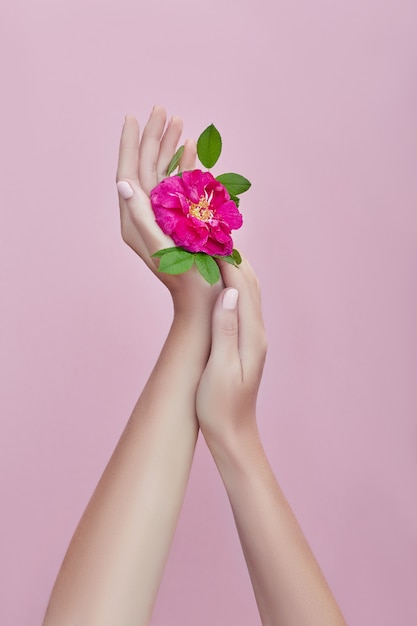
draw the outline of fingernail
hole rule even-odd
[[[126,200],[132,197],[134,193],[132,187],[125,181],[118,181],[116,185],[119,193],[120,194],[122,198],[126,199]]]
[[[238,297],[238,290],[233,288],[231,288],[226,291],[223,297],[222,304],[224,309],[232,310],[236,308]]]

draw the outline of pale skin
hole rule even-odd
[[[262,316],[258,281],[246,258],[238,270],[224,262],[220,263],[222,281],[210,287],[194,269],[178,277],[159,273],[152,253],[174,243],[156,226],[149,200],[149,192],[164,176],[182,133],[182,120],[174,116],[167,125],[163,107],[155,107],[140,137],[138,124],[134,116],[127,116],[122,132],[116,180],[130,184],[134,194],[126,200],[119,194],[122,237],[168,289],[173,299],[173,322],[159,358],[74,534],[52,592],[43,626],[146,626],[150,624],[153,607],[176,526],[190,471],[199,427],[203,433],[227,491],[252,583],[262,624],[266,626],[343,626],[345,621],[295,518],[274,476],[260,441],[256,421],[256,400],[266,354],[266,339]],[[196,143],[188,139],[180,165],[182,170],[195,168]]]

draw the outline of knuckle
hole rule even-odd
[[[223,322],[221,325],[221,331],[223,335],[231,337],[236,336],[238,333],[238,326],[237,322]]]

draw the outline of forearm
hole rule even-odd
[[[345,621],[313,555],[292,511],[274,476],[255,428],[237,435],[221,445],[217,442],[211,449],[227,491],[256,597],[262,621],[265,626],[344,626]]]
[[[176,317],[157,363],[83,516],[72,540],[52,594],[44,626],[64,626],[76,623],[80,626],[144,625],[148,623],[180,510],[191,466],[198,430],[195,412],[195,390],[207,357],[209,342],[208,324]]]

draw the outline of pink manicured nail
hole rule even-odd
[[[222,304],[224,309],[232,310],[236,308],[238,297],[238,290],[233,288],[229,288],[225,293],[223,297]]]
[[[123,198],[127,200],[128,199],[132,197],[134,193],[132,187],[125,181],[118,181],[116,185],[119,193],[122,197]]]

